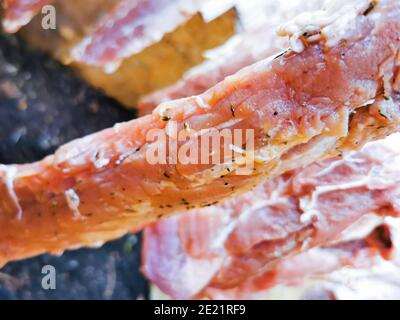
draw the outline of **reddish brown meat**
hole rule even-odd
[[[226,290],[212,287],[206,288],[200,295],[213,299],[254,299],[277,298],[275,291],[280,291],[283,298],[330,299],[398,299],[400,295],[400,271],[399,258],[400,251],[398,236],[400,229],[400,220],[389,218],[376,226],[369,235],[362,239],[342,242],[333,246],[313,249],[279,261],[270,269],[256,276],[247,278],[239,287]],[[274,286],[285,285],[281,291]],[[292,293],[284,293],[293,290],[296,296],[291,296]],[[359,226],[355,224],[354,228]]]

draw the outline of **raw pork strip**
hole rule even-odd
[[[324,158],[359,148],[367,142],[381,138],[399,129],[399,76],[398,69],[400,42],[400,2],[392,0],[383,1],[371,10],[369,1],[358,0],[297,19],[280,32],[291,35],[292,50],[283,55],[258,62],[223,81],[202,95],[161,104],[152,115],[128,122],[72,142],[62,147],[54,154],[39,162],[24,165],[0,166],[0,264],[46,252],[56,253],[81,246],[97,246],[158,219],[199,207],[209,206],[259,185],[269,178]],[[147,137],[155,129],[159,129],[174,142],[175,128],[191,133],[191,138],[186,141],[178,141],[178,150],[197,150],[201,136],[212,129],[244,133],[253,132],[255,136],[237,145],[199,150],[206,158],[234,150],[235,158],[221,159],[221,163],[207,165],[188,164],[183,161],[151,164],[147,155],[157,147],[164,148],[167,143]],[[237,174],[248,160],[256,166],[246,175]],[[173,159],[177,157],[175,149],[170,147],[164,158]],[[254,153],[248,150],[254,141]],[[312,31],[307,17],[313,21]]]
[[[121,61],[125,58],[140,52],[148,46],[161,40],[166,33],[170,32],[191,18],[196,12],[201,12],[202,5],[210,0],[122,0],[120,4],[108,15],[102,21],[92,34],[82,41],[82,43],[75,48],[72,53],[74,60],[91,65],[100,66],[114,64]],[[224,10],[214,11],[213,19]],[[228,5],[232,0],[218,0]]]

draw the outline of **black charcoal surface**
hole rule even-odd
[[[111,126],[118,122],[132,119],[136,115],[131,111],[125,110],[116,102],[88,85],[68,69],[44,54],[32,51],[17,37],[5,35],[0,32],[0,164],[24,163],[38,160],[51,153],[62,144],[74,139]],[[148,285],[139,271],[140,261],[140,236],[131,235],[108,244],[99,249],[84,249],[68,252],[60,257],[43,256],[19,262],[10,263],[0,270],[0,299],[135,299],[146,298],[148,294]],[[46,290],[42,289],[42,268],[46,265],[53,265],[56,271],[56,290]]]
[[[118,122],[131,119],[135,116],[134,112],[123,109],[118,103],[95,90],[77,77],[70,70],[43,54],[32,52],[16,37],[0,35],[0,163],[21,163],[38,160],[54,151],[58,146],[71,140],[113,125]]]

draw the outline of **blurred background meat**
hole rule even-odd
[[[15,32],[19,30],[23,26],[29,23],[31,20],[44,6],[53,2],[53,0],[3,0],[3,6],[5,13],[2,24],[4,28],[7,32]]]
[[[140,99],[137,107],[141,115],[148,114],[159,104],[166,101],[192,95],[196,95],[205,91],[228,76],[249,65],[273,55],[277,54],[288,47],[287,40],[278,36],[275,31],[279,25],[305,11],[319,9],[322,5],[320,0],[299,1],[295,0],[289,2],[281,1],[264,1],[254,0],[246,1],[236,0],[235,4],[238,9],[240,20],[244,27],[241,31],[221,46],[210,50],[205,53],[205,61],[186,72],[181,79],[172,85],[145,96]],[[259,15],[254,18],[254,13],[258,11]]]
[[[226,0],[190,0],[3,0],[3,27],[6,32],[18,32],[17,36],[0,34],[0,163],[20,163],[38,160],[51,153],[63,143],[136,116],[135,112],[123,108],[138,108],[141,115],[149,113],[161,102],[200,93],[243,67],[281,51],[287,47],[287,42],[275,36],[275,27],[303,11],[322,7],[322,1]],[[399,220],[381,216],[398,214],[398,177],[394,161],[381,162],[384,153],[378,147],[367,160],[347,166],[337,166],[328,161],[321,167],[313,167],[295,179],[281,202],[267,203],[280,186],[279,178],[262,189],[264,203],[258,207],[253,193],[243,197],[238,204],[236,199],[218,208],[214,207],[159,223],[146,230],[143,257],[143,268],[148,278],[174,298],[208,297],[222,299],[235,298],[258,299],[290,298],[299,299],[400,299],[399,244]],[[81,250],[56,257],[45,256],[11,264],[0,270],[0,299],[132,299],[149,297],[149,286],[140,271],[141,236],[131,235],[96,250]],[[290,199],[288,194],[297,188],[305,190],[323,182],[331,185],[345,180],[350,184],[367,173],[374,178],[364,185],[340,191],[319,202],[319,208],[326,218],[309,228],[303,228],[300,222],[298,193]],[[45,263],[57,267],[57,291],[44,291],[40,285],[42,267]],[[57,13],[57,26],[55,30],[43,30],[41,8],[48,4],[54,5]],[[46,54],[29,50],[24,42]],[[294,177],[281,176],[282,185]],[[162,297],[161,293],[154,289],[152,297]],[[326,173],[316,177],[311,174],[319,170]],[[324,245],[319,248],[312,248],[313,244]]]
[[[238,19],[235,10],[228,0],[220,0],[225,4],[215,6],[215,2],[195,0],[187,1],[167,0],[90,0],[83,2],[79,0],[55,0],[52,4],[57,12],[56,29],[44,30],[42,26],[43,15],[39,14],[25,27],[21,29],[20,34],[31,46],[52,54],[58,60],[73,67],[87,81],[121,102],[127,107],[134,108],[138,97],[175,82],[190,68],[204,60],[203,52],[224,43],[236,32]]]
[[[159,102],[172,98],[178,98],[200,93],[243,67],[277,52],[286,46],[275,34],[275,28],[281,23],[303,11],[315,9],[322,7],[321,0],[293,1],[288,2],[268,0],[184,0],[87,0],[83,6],[80,0],[46,0],[55,7],[57,14],[57,26],[55,30],[44,30],[42,26],[43,14],[30,15],[33,20],[20,31],[20,35],[32,46],[50,53],[58,60],[73,67],[86,80],[130,108],[139,108],[141,114],[149,113]],[[38,0],[14,0],[14,6],[24,7],[22,2],[26,1],[33,6]]]
[[[309,274],[327,273],[341,265],[358,265],[358,257],[370,259],[364,248],[390,260],[393,249],[391,232],[383,227],[371,232],[383,220],[383,216],[398,216],[400,212],[399,166],[400,160],[399,135],[394,135],[386,140],[369,144],[362,151],[343,158],[323,161],[271,180],[255,190],[211,208],[194,210],[186,215],[171,218],[145,229],[143,269],[146,275],[165,292],[175,298],[190,298],[220,291],[221,298],[225,289],[228,297],[235,291],[239,298],[249,281],[254,288],[256,282],[265,281],[264,289],[283,282],[290,283],[294,273],[300,278]],[[293,270],[285,272],[281,260],[300,252],[304,252],[303,268],[295,269],[301,264],[293,263]],[[319,254],[320,263],[313,263],[314,257],[306,252],[316,246],[332,246],[334,250],[323,250],[324,254]],[[363,237],[368,237],[362,242],[358,241]],[[351,255],[340,256],[344,252]],[[211,267],[203,268],[208,263]],[[283,274],[277,276],[276,271]]]

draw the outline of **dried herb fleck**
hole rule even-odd
[[[375,0],[373,1],[371,1],[368,7],[364,12],[363,15],[366,16],[374,9],[377,3],[377,1]]]
[[[290,51],[290,49],[286,49],[288,50],[285,50],[282,52],[276,55],[273,60],[275,60],[281,57]]]
[[[231,102],[230,106],[230,110],[233,117],[235,117],[235,107]]]
[[[389,120],[387,116],[387,114],[386,116],[383,112],[379,111],[379,115],[386,119],[387,120]]]
[[[165,171],[163,174],[166,178],[170,179],[171,177],[168,172]]]

